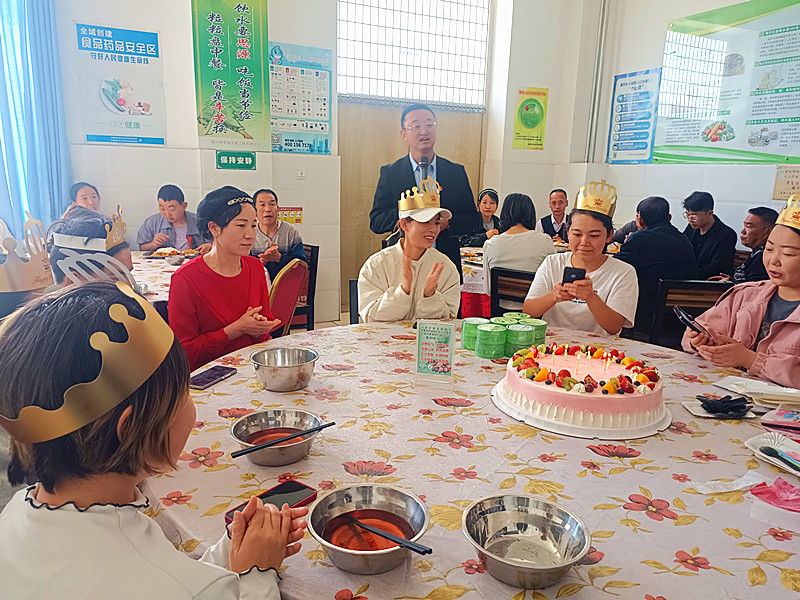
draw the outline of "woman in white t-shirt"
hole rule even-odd
[[[500,218],[500,234],[488,239],[484,245],[483,263],[484,267],[484,283],[487,296],[491,295],[490,282],[490,269],[495,268],[507,268],[535,273],[546,257],[556,252],[550,236],[535,231],[536,215],[534,204],[529,196],[517,192],[507,196],[503,202]],[[521,310],[522,303],[500,300],[500,306],[512,310]]]
[[[605,335],[617,335],[623,327],[632,327],[638,299],[638,282],[635,269],[629,264],[611,259],[603,253],[614,232],[611,218],[605,214],[582,209],[574,209],[567,218],[570,252],[548,256],[537,271],[524,304],[524,312],[547,321],[549,325],[592,332]],[[586,269],[585,279],[566,284],[562,283],[565,266]]]

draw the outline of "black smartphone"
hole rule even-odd
[[[584,280],[586,275],[586,270],[581,268],[565,267],[562,280],[562,284],[573,283],[579,280]]]
[[[286,503],[293,508],[305,506],[317,498],[317,490],[298,481],[291,480],[281,483],[258,496],[263,502],[272,504],[280,508]],[[227,524],[232,522],[234,513],[243,510],[247,503],[246,502],[225,513],[225,520]]]
[[[681,323],[693,331],[705,335],[709,341],[713,346],[716,342],[710,332],[701,325],[688,313],[680,306],[674,306],[673,311]]]
[[[231,376],[237,372],[236,368],[219,365],[217,365],[191,377],[189,388],[197,390],[203,390]]]

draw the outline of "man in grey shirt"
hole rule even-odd
[[[190,249],[199,249],[205,243],[197,227],[197,218],[195,214],[186,210],[187,206],[182,190],[175,185],[169,184],[161,187],[158,193],[159,214],[152,215],[145,220],[138,231],[137,240],[140,250],[147,251],[154,251],[163,247],[172,247],[180,251]]]

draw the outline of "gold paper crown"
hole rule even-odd
[[[105,239],[69,235],[57,233],[53,233],[53,243],[60,248],[69,248],[77,250],[92,250],[102,252],[106,252],[125,241],[125,236],[127,229],[126,224],[122,218],[120,205],[118,205],[116,214],[111,215],[111,224],[105,224],[106,235]]]
[[[410,191],[403,192],[398,203],[398,211],[414,210],[426,208],[440,208],[440,198],[439,193],[442,188],[438,183],[429,176],[420,182],[419,190],[415,185]]]
[[[151,305],[139,296],[126,284],[117,281],[116,286],[124,294],[135,300],[143,308],[145,317],[141,320],[131,316],[122,304],[113,304],[107,311],[113,321],[123,324],[128,334],[128,341],[120,343],[111,341],[104,331],[94,332],[89,339],[90,346],[102,354],[102,364],[100,373],[93,381],[73,385],[64,394],[62,407],[52,410],[30,405],[23,407],[15,420],[0,415],[0,424],[17,440],[24,443],[35,443],[47,441],[70,433],[92,422],[115,407],[137,389],[151,376],[166,357],[174,341],[174,333]]]
[[[794,193],[789,196],[786,207],[782,210],[776,222],[776,224],[784,225],[800,231],[800,193]]]
[[[28,291],[43,288],[53,284],[53,277],[45,244],[44,227],[41,221],[33,219],[30,214],[26,212],[27,220],[24,225],[25,231],[25,248],[30,257],[27,262],[22,260],[16,253],[18,241],[10,237],[0,241],[7,252],[5,263],[0,265],[0,292],[15,292]]]
[[[609,184],[604,179],[599,182],[595,181],[590,182],[587,186],[581,186],[577,195],[575,207],[577,209],[588,210],[604,214],[612,218],[616,208],[617,192],[615,187]],[[585,189],[587,193],[583,193]]]

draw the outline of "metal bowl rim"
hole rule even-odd
[[[416,542],[427,532],[430,522],[430,517],[428,509],[424,502],[414,493],[389,484],[367,483],[362,484],[354,484],[334,489],[317,498],[309,508],[307,519],[307,529],[314,539],[329,550],[334,550],[346,554],[358,556],[376,556],[399,551],[405,549],[400,546],[376,551],[359,551],[347,549],[334,545],[323,539],[321,535],[316,532],[311,521],[311,515],[318,504],[331,494],[350,488],[365,487],[377,487],[390,489],[410,496],[415,499],[422,508],[424,513],[424,521],[419,531],[410,541]]]
[[[565,507],[560,504],[539,498],[529,494],[493,494],[473,501],[462,513],[462,522],[461,526],[462,532],[466,538],[478,552],[481,552],[502,563],[514,567],[529,569],[533,571],[546,571],[574,565],[587,554],[591,546],[592,538],[591,533],[583,520]],[[580,526],[586,533],[586,541],[583,549],[576,557],[560,564],[543,567],[534,566],[527,562],[502,557],[487,550],[474,540],[468,531],[466,525],[467,516],[474,507],[482,502],[509,496],[528,498],[551,505],[565,512],[578,522]]]
[[[319,358],[319,352],[311,348],[300,346],[276,346],[261,349],[251,353],[249,359],[252,365],[259,367],[283,369],[292,368],[296,368],[315,363]],[[313,358],[305,362],[294,365],[268,365],[258,362],[254,359],[255,355],[264,352],[272,350],[284,350],[282,349],[297,350],[304,350],[313,353]]]
[[[229,435],[232,439],[246,447],[252,447],[256,445],[240,439],[234,433],[235,426],[241,421],[256,414],[277,411],[282,411],[286,412],[291,411],[302,413],[316,417],[324,425],[324,421],[321,416],[306,410],[291,408],[265,408],[253,412],[238,418],[229,426]],[[261,449],[266,451],[277,449],[291,448],[297,445],[312,441],[315,436],[321,432],[317,431],[290,443]]]

